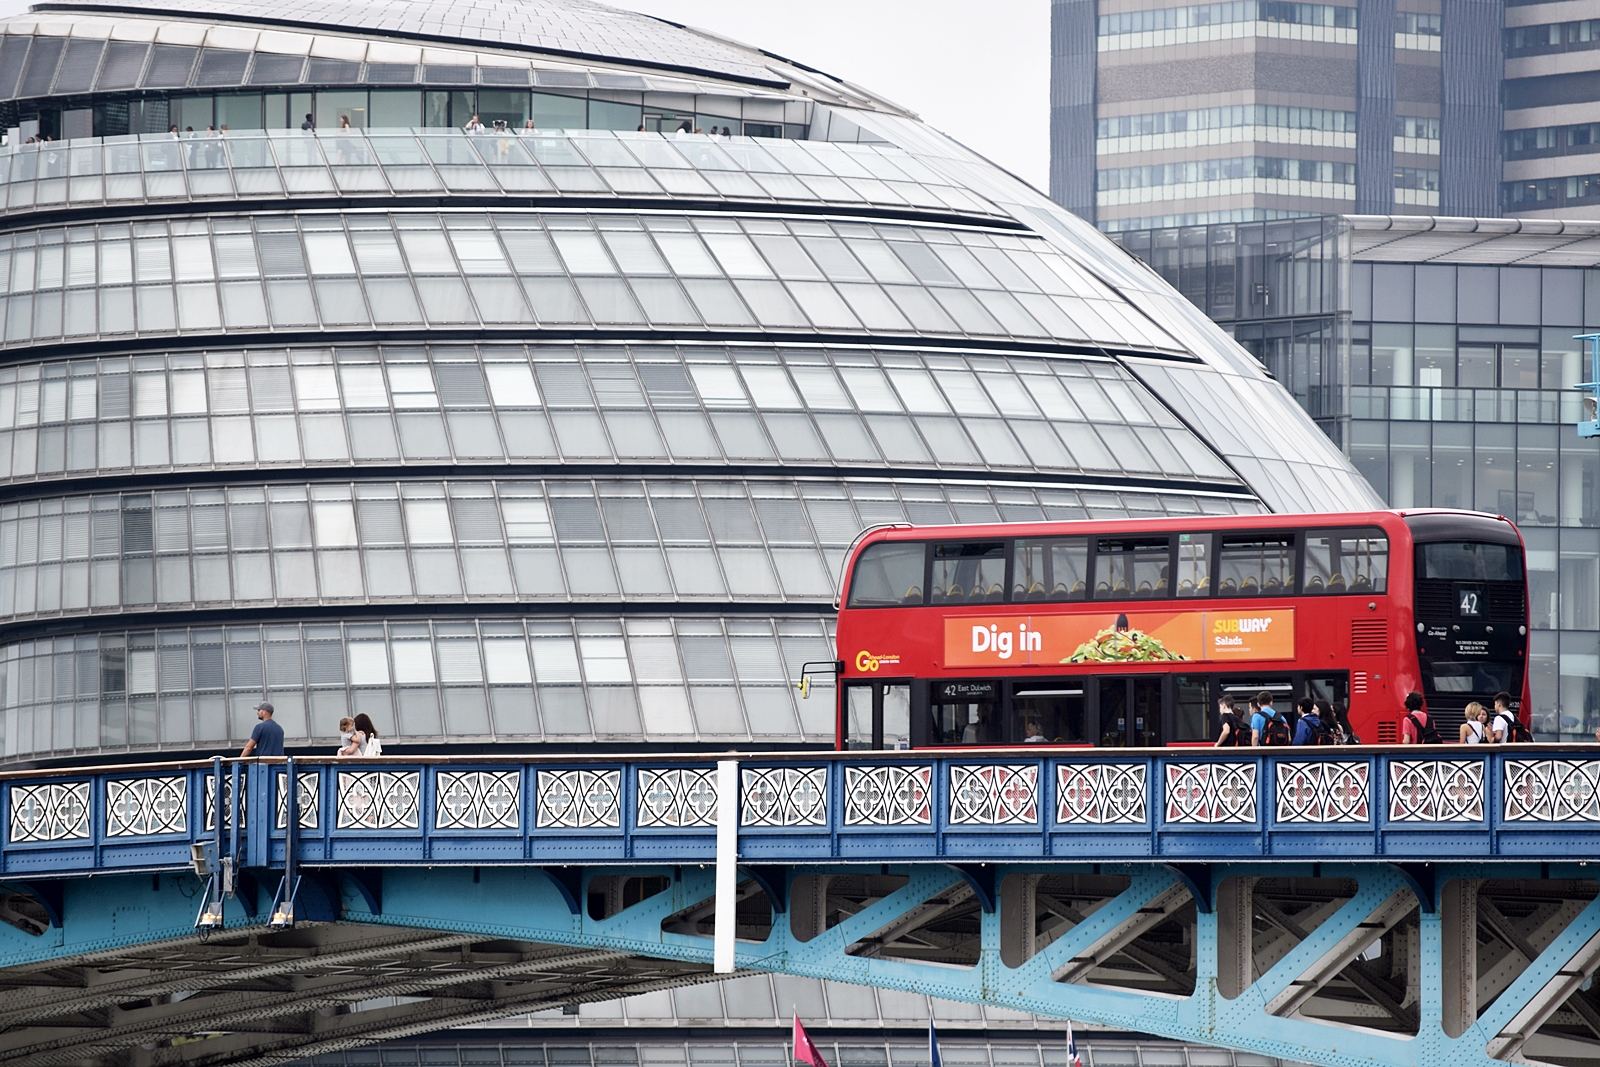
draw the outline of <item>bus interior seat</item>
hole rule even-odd
[[[921,588],[918,586],[910,586],[902,599],[902,604],[920,604],[923,599]]]
[[[1254,576],[1247,576],[1240,585],[1239,591],[1239,595],[1258,595],[1261,591],[1259,584]]]
[[[1342,572],[1333,574],[1328,583],[1329,592],[1344,592],[1346,588],[1346,581]]]
[[[1158,591],[1166,591],[1169,587],[1169,582],[1167,576],[1162,576],[1156,584],[1155,589]]]
[[[1138,583],[1137,591],[1141,593],[1147,593],[1153,591],[1151,584],[1147,579]]]
[[[1095,593],[1097,598],[1108,596],[1111,592],[1111,588],[1107,582],[1101,581],[1096,584]]]
[[[1369,576],[1365,574],[1358,574],[1350,585],[1351,591],[1367,591],[1371,589],[1372,584]]]
[[[1178,592],[1180,596],[1190,596],[1194,594],[1195,586],[1194,582],[1188,579],[1180,580],[1178,588]]]
[[[1069,591],[1067,587],[1064,583],[1056,583],[1049,593],[1050,599],[1066,599],[1069,595]],[[1080,582],[1080,588],[1082,583]]]
[[[1113,590],[1114,594],[1125,595],[1130,591],[1126,579],[1119,579]]]
[[[989,602],[997,602],[1004,601],[1005,597],[1005,591],[1002,583],[994,583],[989,589],[984,599]]]
[[[1198,588],[1202,594],[1209,589],[1210,585],[1209,575],[1201,578],[1198,585]]]
[[[1045,586],[1042,582],[1034,581],[1028,588],[1026,592],[1027,599],[1032,600],[1043,600],[1048,596],[1048,592]]]
[[[1219,587],[1219,594],[1223,596],[1228,596],[1237,595],[1237,585],[1231,577],[1223,580]]]
[[[1325,587],[1322,577],[1319,575],[1314,575],[1308,581],[1306,587],[1307,592],[1320,592],[1324,591]]]
[[[1270,575],[1264,584],[1264,591],[1278,591],[1284,588],[1285,584],[1278,575]]]
[[[1074,583],[1071,593],[1075,598],[1082,598],[1085,594],[1087,590],[1086,584],[1081,578]]]

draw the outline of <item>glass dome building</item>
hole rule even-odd
[[[794,699],[798,665],[831,658],[832,597],[843,550],[867,524],[1366,508],[1379,502],[1349,464],[1261,367],[1151,271],[1030,187],[870,92],[761,50],[583,0],[461,4],[432,0],[161,0],[141,5],[78,0],[0,21],[0,345],[0,693],[4,761],[236,748],[266,695],[293,743],[331,741],[341,715],[367,711],[398,744],[830,742],[831,692]]]

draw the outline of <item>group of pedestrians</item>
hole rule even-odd
[[[1226,695],[1220,699],[1218,707],[1221,726],[1215,747],[1272,746],[1311,746],[1359,744],[1360,740],[1350,728],[1345,714],[1325,699],[1301,698],[1293,708],[1283,712],[1276,708],[1274,695],[1268,691],[1261,691],[1249,701],[1249,714],[1241,712],[1234,697]]]
[[[361,713],[353,717],[344,717],[339,721],[340,745],[335,754],[340,757],[369,758],[382,756],[383,747],[379,732],[368,714]],[[264,701],[255,707],[258,721],[241,753],[241,757],[284,756],[284,729],[274,719],[274,706],[269,702]]]
[[[1533,741],[1531,732],[1511,706],[1511,694],[1503,691],[1494,696],[1492,712],[1476,700],[1465,707],[1463,724],[1459,727],[1457,742],[1463,744],[1520,743]],[[1442,744],[1445,740],[1427,710],[1422,693],[1412,692],[1404,700],[1405,711],[1401,724],[1401,744]]]

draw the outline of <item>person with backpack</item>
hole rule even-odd
[[[1333,717],[1331,707],[1320,701],[1314,702],[1307,699],[1301,702],[1309,707],[1303,707],[1294,731],[1293,742],[1294,746],[1310,746],[1333,745],[1338,743],[1331,722]],[[1326,720],[1322,717],[1325,713],[1330,717]]]
[[[1406,696],[1404,704],[1406,711],[1401,724],[1401,744],[1442,744],[1443,740],[1424,707],[1424,700],[1421,693],[1413,691]]]
[[[1238,713],[1236,702],[1232,696],[1224,695],[1219,699],[1218,706],[1221,729],[1214,747],[1239,747],[1251,745],[1251,735]]]
[[[1503,691],[1494,696],[1494,715],[1491,726],[1494,741],[1498,743],[1530,743],[1533,739],[1531,732],[1511,706],[1511,695]]]
[[[1274,698],[1269,691],[1261,691],[1255,699],[1258,709],[1251,719],[1252,741],[1256,746],[1287,746],[1291,744],[1292,736],[1287,722],[1273,706]]]

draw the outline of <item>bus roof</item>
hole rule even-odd
[[[1492,527],[1510,527],[1513,537],[1518,536],[1510,519],[1481,512],[1431,508],[1427,509],[1387,509],[1370,511],[1237,515],[1201,515],[1132,519],[1088,519],[925,525],[898,524],[865,531],[858,540],[856,549],[877,541],[962,537],[1021,538],[1065,535],[1070,533],[1093,534],[1131,532],[1164,532],[1297,529],[1336,526],[1376,525],[1390,530],[1405,529],[1409,518],[1450,517],[1455,528],[1477,526],[1487,531]]]

